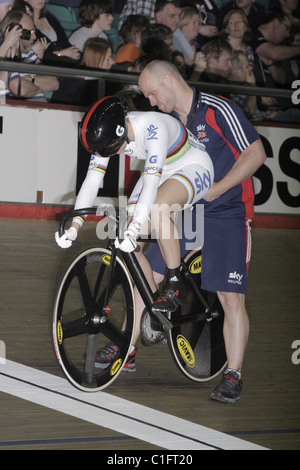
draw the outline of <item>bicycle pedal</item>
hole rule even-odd
[[[144,310],[141,319],[140,323],[141,337],[141,342],[143,346],[151,346],[155,344],[162,343],[164,344],[165,340],[166,340],[164,332],[165,331],[163,325],[158,321],[157,317],[154,317],[151,313],[151,317],[146,308]]]
[[[169,330],[171,329],[173,325],[172,322],[169,321],[161,311],[154,309],[152,309],[152,312],[158,319],[163,325],[165,328],[165,329]]]

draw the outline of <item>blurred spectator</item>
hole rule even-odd
[[[252,68],[254,67],[254,51],[248,43],[251,37],[251,30],[248,23],[247,17],[243,11],[238,9],[234,10],[230,10],[224,17],[222,30],[220,34],[227,39],[233,50],[240,50],[244,51],[247,57],[249,63]]]
[[[247,17],[250,28],[254,27],[258,27],[264,20],[267,14],[266,9],[259,3],[255,0],[234,0],[236,1],[231,1],[220,8],[218,15],[217,22],[218,29],[221,30],[224,16],[225,16],[227,12],[233,9],[239,9],[243,10]]]
[[[289,36],[291,25],[290,19],[285,15],[279,12],[277,12],[270,15],[263,24],[256,29],[252,29],[252,37],[249,43],[255,54],[255,63],[254,72],[257,84],[261,86],[273,86],[277,83],[282,84],[286,83],[286,72],[281,66],[280,61],[298,56],[300,53],[300,46],[283,45],[284,42]]]
[[[59,89],[53,93],[51,101],[55,103],[70,104],[80,106],[88,106],[90,105],[99,98],[98,85],[98,80],[89,78],[70,78],[66,77],[61,79]],[[79,64],[79,68],[107,70],[105,71],[111,70],[114,63],[112,55],[113,53],[111,44],[107,40],[100,38],[91,38],[86,41],[81,59]]]
[[[152,58],[152,60],[157,59],[172,61],[172,57],[174,49],[173,44],[173,33],[171,29],[165,25],[161,24],[154,23],[149,25],[142,33],[141,38],[141,47],[148,59]]]
[[[185,79],[187,79],[187,70],[184,58],[182,53],[178,51],[175,50],[172,55],[172,62],[177,68],[181,74],[184,78]]]
[[[16,25],[11,28],[7,27],[5,31],[3,28],[2,34],[0,38],[0,58],[4,58],[12,55],[10,53],[12,47],[16,45],[23,31]],[[2,2],[0,5],[0,28],[2,22],[7,14],[11,9],[11,4],[14,2]]]
[[[279,2],[280,8],[279,8],[284,14],[288,16],[291,22],[291,24],[300,24],[300,19],[293,15],[296,12],[299,0],[278,0]]]
[[[216,25],[217,21],[217,17],[219,9],[215,2],[212,0],[199,0],[197,1],[189,2],[184,2],[186,1],[181,2],[181,7],[186,6],[186,3],[188,4],[192,4],[196,6],[201,14],[202,20],[202,24],[205,25]]]
[[[239,87],[246,86],[256,86],[255,78],[252,67],[250,64],[244,51],[240,50],[234,50],[232,54],[231,61],[232,65],[230,73],[228,77],[228,83],[238,85]],[[263,117],[261,115],[257,116],[259,113],[257,109],[257,101],[255,95],[247,95],[243,94],[241,88],[241,93],[236,93],[230,94],[230,98],[238,104],[244,112],[246,116],[249,120],[253,119],[256,114],[256,119]]]
[[[156,23],[160,24],[164,24],[164,25],[169,27],[174,33],[179,25],[181,9],[180,0],[156,0],[155,5],[155,19]]]
[[[22,3],[30,5],[33,11],[33,19],[37,29],[36,33],[38,38],[46,37],[49,44],[43,58],[43,64],[64,65],[67,63],[76,64],[80,57],[80,51],[76,46],[72,46],[69,41],[65,32],[58,19],[46,10],[46,0],[27,0],[27,2],[20,2],[17,0],[14,5],[14,8],[18,9],[18,5],[22,6]]]
[[[252,29],[252,38],[250,43],[255,53],[255,60],[254,73],[257,85],[269,88],[273,88],[286,86],[288,71],[283,68],[284,59],[290,59],[296,57],[300,54],[300,46],[285,45],[285,41],[289,36],[291,25],[289,17],[280,12],[274,12],[256,29]],[[270,111],[270,105],[274,108],[274,117],[277,120],[284,118],[286,122],[290,122],[290,120],[297,119],[296,111],[290,110],[291,106],[291,102],[290,98],[280,98],[264,96],[258,98],[258,108],[262,111]]]
[[[292,83],[300,77],[300,53],[299,55],[290,59],[283,60],[281,63],[282,66],[286,72],[286,83],[285,81],[286,86],[290,87]],[[289,39],[288,44],[292,46],[300,46],[300,24],[295,24],[291,26]]]
[[[173,32],[165,25],[153,23],[148,26],[141,34],[141,48],[144,54],[134,62],[126,62],[114,64],[113,71],[130,72],[139,72],[140,67],[157,58],[171,61],[173,53]]]
[[[200,14],[201,23],[200,24],[199,33],[194,43],[195,43],[196,50],[200,50],[204,44],[214,37],[218,35],[219,31],[216,25],[216,17],[218,9],[213,1],[209,0],[199,0],[201,1],[188,2],[188,5],[196,6]],[[182,2],[182,7],[186,6],[186,2]]]
[[[153,38],[143,42],[143,50],[145,54],[149,57],[152,57],[152,60],[157,59],[172,61],[173,49],[167,43],[160,39],[155,37]]]
[[[202,73],[206,68],[206,60],[204,55],[201,51],[196,51],[195,41],[199,33],[201,22],[201,15],[198,9],[194,6],[186,6],[181,9],[180,22],[178,27],[173,36],[173,43],[175,50],[181,52],[184,58],[186,66],[186,78],[192,80],[197,81]]]
[[[188,66],[192,66],[194,63],[195,53],[196,55],[195,40],[198,35],[201,22],[201,14],[195,6],[186,6],[181,9],[180,19],[178,27],[173,35],[173,43],[175,50],[179,51],[183,54],[185,61]]]
[[[208,42],[203,46],[202,51],[205,55],[207,64],[206,69],[202,75],[200,80],[216,83],[226,83],[229,77],[231,71],[232,63],[231,65],[232,48],[230,44],[222,38],[218,37]]]
[[[0,23],[2,22],[8,12],[12,9],[13,3],[13,1],[0,0]]]
[[[108,40],[107,36],[104,31],[110,31],[113,20],[113,8],[110,0],[83,0],[79,8],[78,14],[78,18],[82,26],[72,33],[69,38],[70,43],[78,47],[79,51],[83,51],[86,40],[92,37],[99,37]]]
[[[28,14],[33,18],[33,9],[31,5],[26,1],[22,0],[14,0],[12,9],[15,10],[21,11]]]
[[[283,110],[278,107],[277,108],[271,105],[265,107],[265,111],[258,110],[258,102],[255,96],[246,95],[242,93],[232,94],[230,96],[243,110],[248,119],[255,120],[262,120],[266,119],[274,121],[300,123],[300,110],[292,108],[290,102],[288,108]],[[251,68],[243,51],[234,51],[232,57],[232,68],[229,77],[229,82],[241,86],[245,85],[250,86],[255,85],[255,78]]]
[[[126,18],[130,15],[134,14],[139,14],[147,16],[150,20],[154,20],[155,14],[155,0],[127,0],[123,8],[119,18],[119,23],[118,28],[120,30]]]
[[[10,27],[7,25],[5,30],[5,24],[2,31],[0,31],[0,60],[7,58],[11,58],[14,54],[17,47],[17,45],[22,33],[22,29],[17,25]],[[8,82],[8,72],[0,70],[0,98],[8,93],[8,88],[7,90]],[[0,25],[0,29],[2,25],[1,23],[5,16],[10,11],[12,2],[2,2],[0,5],[0,19],[1,17]]]
[[[151,43],[152,39],[158,39],[162,41],[172,50],[174,49],[173,44],[173,33],[171,29],[163,24],[153,23],[148,26],[141,34],[141,47],[144,51],[144,48],[150,48],[146,45]]]
[[[120,35],[122,40],[122,44],[117,51],[114,58],[116,64],[117,63],[127,62],[132,63],[144,54],[141,47],[141,36],[143,31],[149,26],[150,22],[148,18],[144,15],[129,15],[125,20],[120,30]]]
[[[41,63],[42,56],[38,57],[37,53],[33,50],[33,46],[36,41],[35,29],[32,17],[25,13],[14,10],[9,12],[1,23],[0,35],[3,37],[12,24],[17,23],[21,28],[22,33],[21,37],[15,46],[11,48],[10,55],[11,59],[15,59],[23,62],[35,64]],[[57,78],[51,76],[39,75],[13,72],[8,74],[7,83],[9,91],[12,95],[18,98],[22,98],[31,99],[35,101],[47,101],[43,92],[52,92],[58,89],[59,85]]]

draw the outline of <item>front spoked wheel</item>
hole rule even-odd
[[[212,310],[212,314],[208,315],[204,306],[199,299],[190,282],[185,280],[186,290],[186,295],[180,308],[172,314],[172,322],[174,325],[171,330],[167,330],[167,335],[168,345],[172,356],[175,363],[181,372],[188,378],[197,382],[205,382],[211,380],[223,370],[227,363],[226,353],[223,334],[224,313],[220,303],[216,294],[206,292],[201,289],[201,294],[207,303],[213,306]],[[184,260],[189,272],[197,286],[201,286],[201,250],[196,250],[187,254]]]
[[[103,248],[90,248],[79,254],[70,264],[63,275],[58,287],[54,304],[52,321],[54,349],[59,363],[67,379],[78,389],[88,392],[101,390],[110,385],[118,376],[126,362],[131,346],[135,319],[133,289],[129,275],[125,266],[119,257],[115,257],[114,268],[109,282],[111,258],[111,252]],[[113,362],[102,369],[95,367],[96,352],[112,344],[118,346],[118,353]]]

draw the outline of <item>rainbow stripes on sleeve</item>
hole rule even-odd
[[[171,164],[175,162],[179,159],[186,154],[186,153],[191,147],[190,143],[189,145],[188,133],[185,127],[178,120],[178,122],[180,126],[180,133],[176,141],[169,147],[166,160],[166,165]]]

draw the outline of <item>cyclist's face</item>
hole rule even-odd
[[[125,151],[127,144],[128,146],[127,141],[125,141],[118,151],[117,154],[121,154],[125,152]]]

